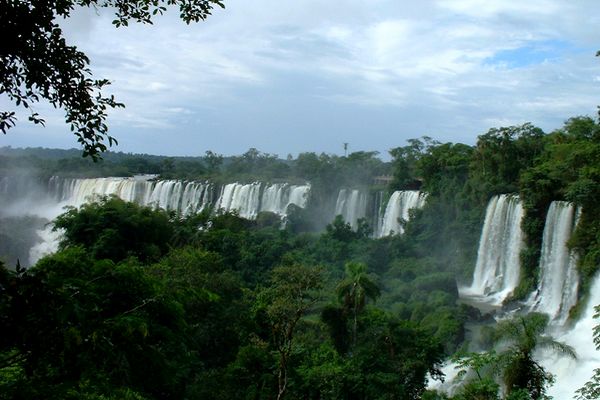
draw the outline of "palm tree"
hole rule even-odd
[[[346,277],[338,284],[336,292],[345,310],[353,312],[353,344],[356,344],[357,320],[357,316],[365,307],[367,298],[375,301],[380,295],[380,291],[378,287],[367,274],[367,267],[364,263],[354,262],[347,262],[345,266]]]
[[[498,353],[503,372],[504,381],[508,393],[518,390],[526,390],[533,400],[544,398],[547,385],[552,382],[553,378],[533,357],[534,351],[538,349],[550,349],[571,357],[577,358],[573,348],[544,334],[545,329],[548,323],[548,316],[540,313],[531,313],[524,316],[519,316],[500,322],[495,330],[495,340],[502,350]]]

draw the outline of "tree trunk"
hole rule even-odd
[[[281,400],[287,388],[287,358],[284,353],[280,353],[280,365],[278,375],[278,391],[277,400]]]

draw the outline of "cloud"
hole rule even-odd
[[[598,102],[600,64],[594,55],[600,39],[596,1],[560,2],[544,0],[521,2],[492,2],[483,0],[427,1],[407,4],[389,0],[331,2],[312,0],[285,2],[231,0],[205,22],[187,26],[171,11],[150,26],[132,25],[128,28],[114,29],[108,10],[76,12],[64,25],[69,39],[90,55],[94,75],[112,80],[110,91],[128,107],[111,113],[110,122],[115,134],[132,137],[122,141],[124,151],[136,151],[134,139],[143,131],[153,134],[153,143],[143,143],[144,151],[160,153],[165,149],[180,154],[211,149],[227,154],[242,152],[250,146],[281,155],[305,150],[337,151],[340,142],[349,141],[353,147],[384,151],[403,144],[405,139],[427,133],[441,140],[474,142],[477,135],[496,125],[530,121],[549,131],[571,116],[593,113]]]

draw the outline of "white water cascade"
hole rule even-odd
[[[570,238],[577,223],[579,212],[572,203],[561,201],[553,201],[549,207],[544,228],[541,255],[539,267],[540,276],[538,289],[533,293],[528,302],[530,310],[547,313],[555,324],[562,325],[568,318],[570,309],[576,304],[579,279],[576,254],[568,249],[567,242]]]
[[[298,206],[302,208],[305,208],[308,202],[308,198],[310,191],[310,185],[293,185],[290,187],[288,200],[287,205],[293,204]]]
[[[55,177],[51,178],[49,188],[61,205],[79,206],[97,197],[114,195],[126,201],[135,202],[141,205],[175,211],[186,214],[198,212],[211,205],[213,185],[209,183],[204,183],[169,180],[150,181],[148,175],[131,178],[114,178],[116,177],[85,179],[64,179]]]
[[[271,184],[264,189],[261,202],[260,211],[272,212],[282,216],[286,215],[288,206],[294,204],[302,208],[306,206],[308,195],[310,189],[309,185]]]
[[[395,191],[392,195],[389,200],[383,217],[380,231],[378,237],[388,236],[394,234],[402,234],[404,230],[403,229],[400,220],[408,221],[410,216],[409,210],[423,207],[425,203],[427,195],[419,191],[411,190],[413,191]]]
[[[600,324],[600,320],[594,318],[594,306],[600,305],[600,274],[595,277],[591,286],[587,303],[581,319],[570,329],[563,329],[559,334],[556,339],[573,347],[577,355],[577,360],[556,354],[555,352],[542,353],[542,365],[557,378],[553,386],[549,388],[548,394],[555,399],[574,399],[575,391],[583,386],[593,375],[593,370],[600,367],[600,351],[596,350],[593,340],[593,327]]]
[[[520,225],[524,213],[518,196],[503,194],[492,198],[488,204],[483,228],[480,239],[476,265],[471,286],[459,288],[462,296],[482,298],[484,302],[500,305],[514,290],[519,283],[520,271],[520,252],[523,247],[523,237]]]
[[[259,212],[264,211],[272,212],[282,216],[286,215],[288,206],[291,204],[304,208],[307,202],[310,189],[309,185],[272,184],[262,190],[263,184],[258,182],[248,184],[233,183],[225,185],[221,190],[221,193],[215,205],[215,210],[231,211],[236,209],[241,217],[249,219],[255,219]]]
[[[119,178],[67,179],[56,177],[44,182],[23,178],[0,177],[0,200],[3,204],[2,216],[20,216],[31,215],[41,217],[50,221],[63,212],[65,206],[78,207],[101,196],[116,196],[126,201],[177,212],[183,215],[197,213],[214,206],[216,210],[221,209],[227,211],[237,210],[240,216],[253,220],[260,211],[270,211],[284,217],[290,204],[305,208],[310,190],[310,185],[299,185],[279,184],[265,185],[261,183],[243,184],[235,183],[224,185],[216,202],[215,185],[208,182],[197,182],[170,180],[153,180],[154,175],[130,178]],[[29,265],[34,264],[39,258],[56,250],[59,235],[51,230],[52,226],[48,225],[36,232],[40,240],[29,250]]]
[[[215,208],[226,212],[236,210],[242,218],[255,219],[258,213],[260,204],[260,197],[261,183],[255,182],[256,183],[246,184],[234,183],[225,185],[221,190],[221,194],[218,199]]]
[[[367,194],[356,189],[352,190],[346,189],[341,189],[338,194],[334,216],[341,215],[345,222],[349,223],[354,230],[358,227],[358,219],[366,217],[367,205]]]

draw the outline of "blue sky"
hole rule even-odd
[[[90,55],[95,76],[112,80],[110,91],[128,107],[111,112],[109,122],[112,134],[119,139],[118,151],[173,155],[201,155],[208,149],[224,154],[239,154],[251,147],[282,156],[307,151],[343,154],[342,144],[348,141],[351,150],[376,150],[386,154],[388,149],[406,144],[406,139],[428,135],[442,141],[474,143],[477,136],[494,127],[532,122],[547,131],[560,127],[563,121],[575,115],[593,115],[600,100],[600,61],[594,54],[600,47],[600,5],[597,1],[568,2],[541,0],[518,1],[450,0],[407,2],[376,0],[347,0],[343,2],[308,0],[292,2],[225,0],[226,10],[218,10],[205,22],[188,26],[178,20],[176,12],[171,12],[151,25],[114,29],[108,10],[78,10],[62,24],[69,40]],[[0,142],[0,146],[77,147],[62,118],[62,114],[41,103],[36,110],[47,118],[46,128],[29,125],[24,117]],[[7,108],[7,101],[0,98],[0,107]]]

